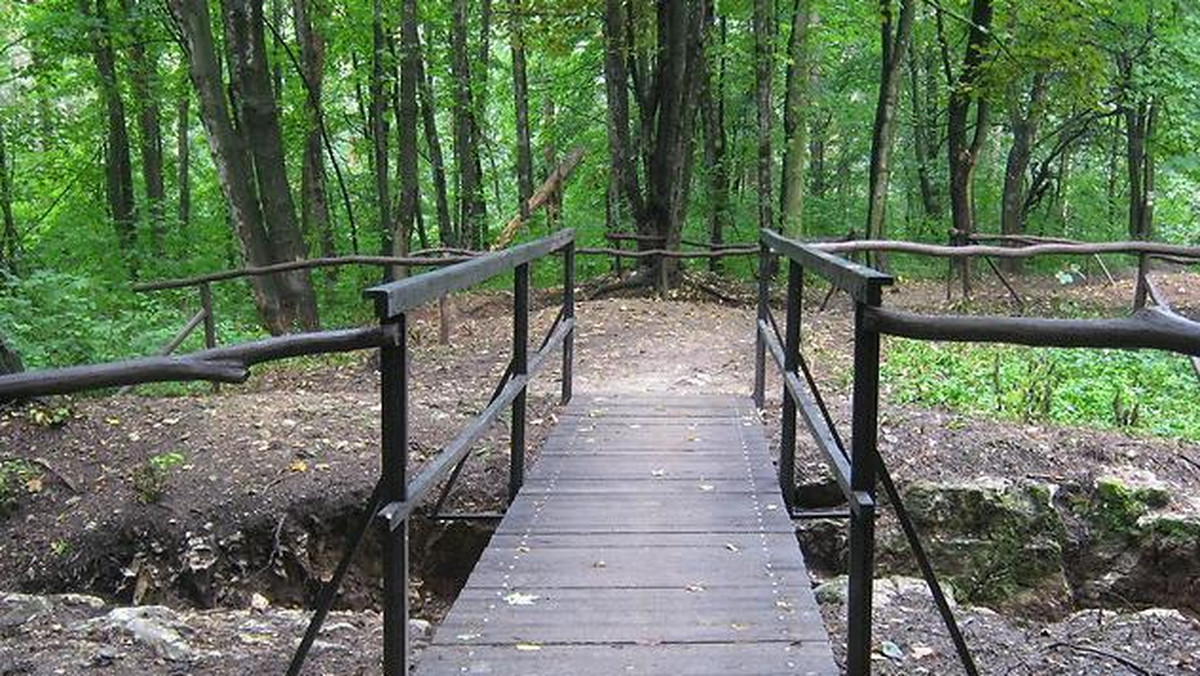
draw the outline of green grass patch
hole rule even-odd
[[[1031,423],[1048,422],[1133,430],[1156,435],[1200,440],[1200,383],[1185,358],[1162,352],[1044,348],[946,343],[894,339],[887,342],[882,378],[892,402],[944,407],[955,412],[991,415]]]

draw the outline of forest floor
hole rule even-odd
[[[110,674],[173,673],[226,674],[280,671],[303,628],[305,606],[328,577],[378,473],[378,374],[372,357],[355,355],[261,370],[246,386],[225,387],[218,395],[75,397],[0,412],[0,591],[0,653],[0,675],[74,673],[88,667]],[[1114,431],[1022,424],[886,402],[881,420],[881,451],[898,480],[1039,476],[1086,479],[1101,471],[1151,473],[1200,507],[1200,444]],[[665,300],[628,297],[579,302],[576,392],[748,393],[753,376],[754,309],[746,304],[715,303],[713,296],[748,298],[744,287],[713,288],[712,282]],[[963,608],[967,634],[987,674],[1180,674],[1200,672],[1200,622],[1174,611],[1086,611],[1053,620],[1000,615],[983,608]],[[433,311],[418,316],[412,327],[413,462],[423,463],[483,407],[508,358],[510,295],[478,292],[456,298],[457,321],[451,345],[439,345]],[[371,542],[362,551],[312,661],[315,673],[372,673],[379,658],[378,548]],[[876,609],[879,673],[956,673],[955,657],[926,595],[899,581]],[[443,616],[489,533],[475,526],[436,527],[417,521],[414,525],[414,610],[418,639]],[[805,314],[805,347],[839,424],[848,412],[849,304],[836,296],[826,312]],[[500,424],[476,448],[449,503],[451,511],[482,512],[503,507],[507,476],[507,430]],[[1051,316],[1066,303],[1111,315],[1126,310],[1133,293],[1131,282],[1062,285],[1052,277],[1019,281],[1033,301],[1025,313]],[[559,374],[553,368],[531,385],[529,433],[533,449],[555,422]],[[885,305],[934,312],[953,310],[940,283],[904,283],[886,293]],[[1160,274],[1158,283],[1184,313],[1199,313],[1200,276]],[[1009,299],[1001,286],[983,282],[975,291],[970,310],[1009,312]],[[541,336],[555,316],[555,298],[538,293],[532,335]],[[766,420],[776,441],[780,382],[771,375]],[[844,636],[839,603],[825,606],[832,635]],[[810,450],[805,447],[800,472],[821,476]],[[154,606],[137,613],[119,608],[131,603]],[[819,305],[823,295],[815,290],[806,307]],[[94,596],[53,596],[70,591]]]

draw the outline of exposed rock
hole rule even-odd
[[[940,579],[958,589],[965,599],[980,605],[996,605],[1061,615],[1072,603],[1063,561],[1066,529],[1052,502],[1053,490],[1044,484],[993,480],[962,483],[912,483],[904,489],[904,500]],[[906,539],[897,527],[880,529],[879,555],[882,569],[904,571],[915,569]]]
[[[86,621],[76,626],[77,630],[86,633],[101,631],[123,633],[149,648],[159,656],[172,661],[184,662],[195,660],[198,656],[180,632],[188,629],[186,624],[182,622],[174,611],[162,606],[118,607],[102,617]]]

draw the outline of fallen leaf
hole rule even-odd
[[[306,461],[302,460],[297,460],[292,462],[289,466],[289,471],[296,473],[302,473],[308,471],[308,465]]]
[[[515,606],[531,606],[540,597],[536,595],[526,594],[519,592],[514,592],[502,598],[504,601],[510,605]]]

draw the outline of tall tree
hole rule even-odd
[[[466,0],[452,0],[452,73],[455,81],[453,114],[454,120],[454,150],[458,173],[459,229],[462,236],[462,243],[468,243],[475,249],[482,248],[486,214],[479,147],[478,125],[472,87],[472,72],[468,47],[469,16]]]
[[[923,213],[926,220],[932,221],[941,218],[942,210],[934,185],[933,174],[934,153],[933,144],[935,126],[931,115],[937,104],[937,89],[934,77],[936,70],[932,62],[936,59],[932,50],[918,50],[912,45],[908,52],[910,86],[909,99],[911,107],[912,143]]]
[[[113,221],[125,261],[131,275],[137,276],[137,244],[135,202],[130,144],[126,123],[125,107],[118,78],[113,40],[113,28],[106,0],[80,0],[82,12],[92,21],[90,36],[92,56],[98,73],[101,97],[106,109],[107,134],[105,148],[106,197],[109,215]]]
[[[399,176],[399,204],[395,235],[394,254],[402,256],[408,254],[410,237],[417,222],[419,209],[417,171],[418,164],[417,131],[418,118],[417,85],[420,68],[419,63],[418,13],[417,0],[403,0],[401,8],[400,74],[397,113],[398,157],[397,172]]]
[[[0,232],[0,269],[6,269],[10,272],[15,272],[19,237],[16,227],[13,211],[13,172],[9,160],[4,129],[4,125],[0,121],[0,216],[3,228]]]
[[[893,15],[893,0],[879,0],[881,53],[880,83],[873,128],[869,174],[868,208],[866,230],[869,239],[886,239],[886,209],[891,168],[891,154],[896,125],[896,113],[906,56],[911,36],[916,0],[900,0],[900,11],[898,19]],[[874,258],[877,266],[887,268],[886,258],[880,251]]]
[[[710,206],[709,217],[710,243],[719,247],[724,241],[724,232],[729,220],[729,174],[725,120],[726,38],[727,23],[723,16],[720,20],[720,28],[716,27],[714,13],[709,11],[706,22],[709,44],[716,42],[714,33],[720,31],[720,49],[708,49],[707,71],[701,86],[701,111],[705,141],[704,154]],[[713,272],[720,272],[722,259],[712,257],[709,268]]]
[[[608,126],[609,146],[613,167],[640,234],[659,237],[669,249],[678,247],[686,214],[691,177],[693,150],[693,131],[700,100],[698,88],[690,85],[704,74],[704,16],[708,3],[659,3],[657,7],[657,56],[654,65],[635,63],[630,68],[629,59],[636,58],[629,46],[626,8],[620,0],[607,0],[605,16],[605,74],[609,113]],[[628,79],[632,71],[641,82],[637,88],[644,92],[639,110],[642,125],[651,135],[640,140],[647,151],[646,192],[641,189],[629,132]],[[674,262],[659,260],[657,272],[670,279],[677,266]]]
[[[387,105],[390,95],[388,91],[389,81],[386,52],[387,48],[383,0],[372,0],[372,55],[369,91],[369,121],[375,182],[375,195],[377,206],[382,255],[391,255],[394,247],[393,238],[396,229],[391,212],[391,193],[389,171],[389,127],[386,115]]]
[[[293,0],[293,21],[300,50],[300,69],[306,92],[304,111],[306,124],[301,176],[301,228],[307,240],[319,242],[319,250],[322,256],[334,256],[336,250],[330,218],[328,188],[323,151],[323,123],[321,106],[323,97],[326,43],[320,24],[327,10],[324,0]]]
[[[947,107],[947,153],[950,178],[950,197],[953,229],[966,237],[975,231],[974,177],[988,133],[990,117],[990,104],[982,91],[983,70],[987,56],[986,43],[989,38],[993,16],[993,0],[973,0],[964,57],[956,77],[951,63],[949,39],[945,29],[945,11],[939,6],[936,13],[938,38],[942,54],[943,66],[950,91]],[[962,257],[957,263],[965,294],[970,290],[970,261]],[[973,129],[970,121],[972,104],[975,110]]]
[[[433,92],[432,79],[425,69],[424,56],[420,51],[422,45],[418,44],[418,57],[416,61],[419,104],[425,141],[434,185],[439,231],[439,241],[443,247],[456,247],[460,245],[459,236],[455,229],[449,206],[446,172],[444,158],[436,121],[436,100]]]
[[[191,198],[190,149],[189,127],[190,123],[190,107],[191,97],[190,92],[184,91],[179,97],[177,108],[176,154],[176,178],[178,197],[178,223],[181,228],[187,229],[191,220]]]
[[[145,1],[121,0],[123,10],[132,28],[132,40],[129,47],[131,90],[137,111],[142,175],[146,193],[150,229],[155,253],[159,255],[164,253],[166,195],[165,190],[162,127],[157,76],[159,68],[159,52],[150,30],[153,24]]]
[[[772,147],[774,108],[772,85],[774,69],[775,15],[774,0],[754,0],[753,19],[754,40],[757,126],[757,179],[756,184],[759,228],[774,228],[772,196],[772,165],[774,161]]]
[[[784,114],[784,157],[782,166],[780,227],[781,231],[798,236],[805,235],[803,218],[807,131],[806,111],[808,104],[808,88],[810,80],[810,67],[808,55],[808,30],[811,14],[810,1],[794,0],[789,41]]]
[[[239,239],[244,257],[253,266],[302,258],[303,250],[284,170],[277,115],[267,73],[262,40],[261,0],[227,0],[225,15],[226,38],[231,81],[228,89],[222,77],[207,0],[169,0],[169,7],[181,35],[188,58],[188,70],[199,101],[199,107],[219,181],[229,207],[229,219]],[[255,301],[264,327],[276,334],[291,330],[297,323],[307,328],[317,326],[315,297],[308,274],[287,273],[251,278]],[[227,90],[235,105],[237,125],[227,97]],[[283,189],[284,195],[275,194],[268,198],[259,194]],[[270,233],[270,229],[289,229],[293,232]]]
[[[528,216],[528,201],[533,193],[533,177],[528,87],[521,0],[510,0],[510,33],[516,136],[518,196],[520,212],[524,218]]]
[[[1034,74],[1026,102],[1022,102],[1015,83],[1009,85],[1009,114],[1013,140],[1007,157],[1003,192],[1001,202],[1001,232],[1007,235],[1024,234],[1026,217],[1025,202],[1029,184],[1028,173],[1033,150],[1044,109],[1047,90],[1047,74],[1040,72]],[[1020,269],[1020,259],[1005,259],[1003,263],[1006,270],[1014,272]]]

